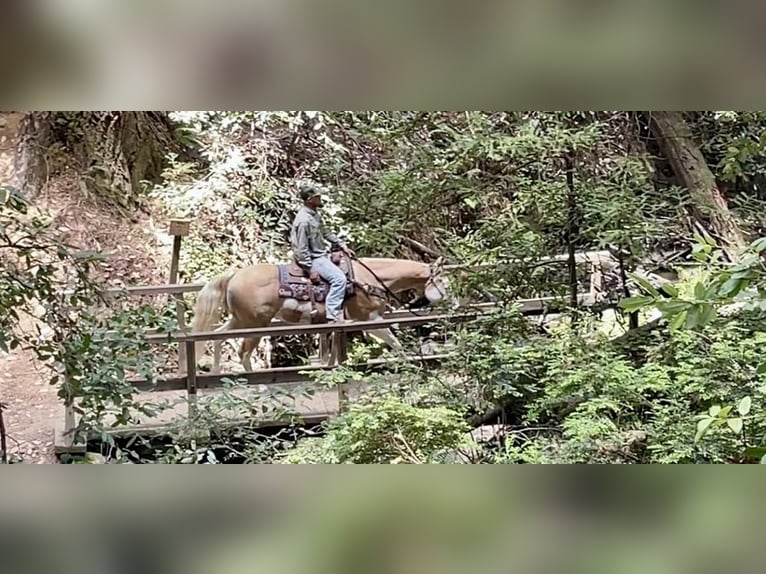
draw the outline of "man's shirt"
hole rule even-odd
[[[344,245],[337,236],[326,229],[319,213],[303,205],[297,214],[293,222],[290,239],[296,261],[303,269],[310,270],[313,260],[328,254],[327,243],[328,241],[333,249],[341,249]]]

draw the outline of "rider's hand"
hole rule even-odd
[[[343,250],[345,254],[351,258],[356,258],[356,256],[355,252],[351,249],[347,247],[344,247]]]
[[[319,274],[315,271],[311,271],[309,275],[309,279],[314,283],[318,283],[320,279],[320,278]]]

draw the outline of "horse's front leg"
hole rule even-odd
[[[377,329],[365,331],[367,335],[379,340],[386,344],[391,348],[398,351],[404,347],[389,327],[384,329]],[[370,313],[368,320],[373,321],[383,321],[384,317],[381,312]]]
[[[390,347],[395,350],[399,350],[403,349],[403,346],[396,336],[392,333],[391,329],[378,329],[376,330],[366,331],[366,334],[381,341],[386,344]]]

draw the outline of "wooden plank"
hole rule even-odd
[[[221,332],[210,331],[187,334],[179,333],[173,333],[150,335],[146,337],[146,341],[155,344],[161,344],[170,342],[203,341],[224,340],[234,338],[262,336],[277,337],[281,336],[306,335],[339,332],[355,332],[401,326],[418,326],[441,320],[454,321],[468,320],[478,318],[479,312],[456,314],[425,314],[421,316],[406,317],[399,319],[393,319],[369,321],[358,321],[345,324],[299,324],[247,329],[239,329]]]
[[[138,286],[112,287],[105,290],[106,294],[112,296],[122,295],[133,296],[163,295],[166,294],[180,294],[200,291],[204,287],[205,283],[193,283],[189,284],[174,284],[150,286]]]
[[[541,313],[554,303],[559,302],[566,304],[565,298],[559,297],[542,297],[531,299],[520,299],[515,302],[521,307],[521,313],[525,315],[533,315]],[[384,314],[382,319],[397,319],[411,317],[415,316],[411,310],[405,309],[398,309]],[[466,308],[489,312],[498,307],[496,303],[492,302],[472,304]],[[580,296],[580,305],[585,306],[594,304],[595,300],[590,293],[589,294]],[[280,319],[273,319],[269,325],[275,326],[294,325]],[[154,329],[146,329],[144,332],[148,335],[163,335],[164,332]],[[420,315],[424,315],[425,308],[415,311]],[[222,325],[218,324],[211,327],[214,330]],[[111,333],[116,331],[108,331]]]
[[[187,284],[174,284],[150,286],[136,286],[114,287],[106,289],[107,295],[119,295],[138,296],[198,292],[204,287],[205,282]],[[460,264],[446,265],[442,268],[446,270],[469,269],[480,269],[505,265],[515,262],[521,262],[526,260],[511,260],[494,263]],[[586,262],[594,258],[612,258],[611,253],[607,251],[597,251],[593,252],[577,252],[575,258],[578,263]],[[548,256],[528,261],[551,262],[566,262],[568,255],[557,255],[555,256]]]
[[[444,265],[443,269],[447,270],[470,269],[481,269],[509,265],[515,263],[534,263],[538,264],[557,263],[564,263],[568,261],[569,254],[560,254],[562,255],[546,256],[534,259],[529,258],[502,260],[490,263],[468,264],[456,264]],[[575,263],[582,263],[591,261],[595,258],[601,259],[606,258],[612,258],[611,252],[604,250],[605,251],[575,252]]]
[[[218,429],[225,430],[251,426],[261,429],[285,427],[292,423],[302,425],[312,425],[319,424],[337,415],[337,412],[313,412],[311,413],[303,413],[293,416],[289,420],[271,419],[262,419],[253,426],[253,420],[249,418],[237,418],[218,421],[216,425]],[[106,433],[116,438],[130,438],[137,435],[147,438],[167,435],[169,428],[169,423],[141,423],[106,429]],[[101,437],[94,432],[88,439],[96,440]]]
[[[415,316],[412,311],[405,309],[399,309],[385,313],[382,317],[384,319],[391,319],[411,317]],[[480,303],[471,305],[467,308],[473,309],[489,311],[497,307],[496,303]],[[274,326],[292,325],[296,323],[290,323],[280,319],[274,318],[269,325]],[[147,329],[143,332],[148,335],[162,335],[164,332],[154,328]],[[415,312],[419,315],[425,315],[427,309],[420,309]],[[211,329],[215,330],[220,327],[223,323],[212,325]],[[552,302],[557,298],[550,298]],[[116,333],[116,331],[108,331],[111,333]],[[547,300],[545,298],[540,301]],[[536,300],[528,300],[531,301],[538,301]]]
[[[54,455],[71,454],[84,454],[87,449],[86,443],[82,442],[75,443],[72,439],[71,435],[66,433],[64,429],[64,425],[58,421],[54,425]]]
[[[323,365],[305,365],[303,366],[282,367],[257,371],[223,374],[201,374],[197,375],[195,384],[197,389],[206,389],[219,388],[225,384],[224,379],[234,380],[243,379],[247,385],[270,385],[303,384],[313,381],[311,374],[323,371],[332,371],[334,367]],[[127,381],[139,391],[152,391],[156,392],[171,391],[183,391],[187,389],[186,377],[170,377],[158,379],[153,383],[144,379],[132,379]],[[389,360],[385,359],[375,359],[362,364],[349,365],[352,369],[364,372],[372,372],[395,362],[403,361],[426,364],[436,364],[450,357],[450,353],[437,355],[408,357],[404,359]]]
[[[438,321],[459,321],[475,319],[486,313],[478,311],[454,314],[408,313],[412,316],[371,321],[357,321],[345,324],[286,324],[261,328],[239,329],[220,332],[211,331],[186,334],[180,333],[160,333],[146,336],[146,342],[160,344],[171,342],[226,340],[236,338],[260,336],[277,337],[282,336],[324,334],[339,332],[356,332],[394,327],[408,327],[419,326]],[[544,311],[551,303],[567,304],[562,297],[550,297],[517,302],[521,307],[522,314],[533,314]],[[593,304],[593,298],[590,294],[578,296],[578,302],[585,305]]]
[[[258,429],[268,427],[284,427],[294,424],[315,424],[335,416],[340,412],[336,393],[331,389],[320,389],[309,397],[299,393],[292,397],[288,394],[264,395],[257,389],[243,389],[234,393],[247,402],[251,396],[261,396],[267,403],[271,403],[277,409],[261,415],[257,412],[244,412],[235,406],[232,411],[225,407],[221,410],[217,409],[216,429],[242,426]],[[110,434],[120,436],[166,434],[171,428],[180,428],[178,423],[184,424],[190,422],[185,416],[182,405],[178,404],[151,417],[139,416],[139,420],[128,426],[123,425],[105,430]],[[356,397],[370,385],[356,382],[349,384],[347,390],[351,400]],[[215,392],[200,394],[200,399],[207,398],[214,400]],[[278,417],[275,413],[281,411],[283,406],[291,412]],[[147,401],[154,398],[145,397]]]

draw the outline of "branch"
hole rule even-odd
[[[483,413],[471,416],[467,421],[468,425],[474,428],[481,426],[491,420],[496,418],[502,414],[506,407],[510,405],[510,400],[505,400],[501,399],[501,403],[492,407]]]
[[[7,464],[8,462],[7,437],[5,424],[3,416],[3,412],[6,408],[6,405],[0,401],[0,460],[3,464]]]
[[[619,336],[614,338],[609,341],[610,344],[619,344],[627,341],[632,338],[636,337],[643,333],[650,332],[658,328],[664,327],[665,323],[665,317],[661,316],[649,322],[634,328],[632,328],[625,333]]]
[[[410,446],[405,439],[401,429],[397,429],[397,433],[393,436],[395,445],[398,442],[398,447],[397,449],[401,455],[412,463],[417,464],[424,464],[424,462],[415,454]]]
[[[406,237],[400,237],[401,241],[407,244],[411,247],[421,255],[427,255],[432,257],[437,258],[441,256],[441,254],[419,242],[410,238]]]

